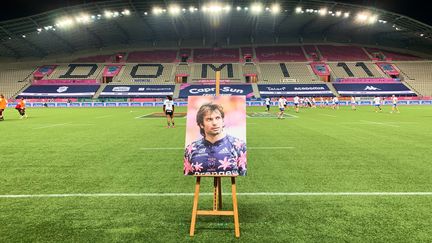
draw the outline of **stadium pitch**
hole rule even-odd
[[[350,241],[373,242],[432,242],[432,172],[430,142],[432,138],[432,106],[400,106],[401,114],[389,114],[390,107],[386,106],[383,113],[373,113],[373,107],[363,106],[356,111],[344,106],[340,110],[322,109],[302,109],[297,114],[291,109],[286,112],[292,119],[279,120],[273,117],[277,111],[275,106],[269,114],[263,114],[263,107],[248,107],[247,134],[249,175],[238,179],[241,242],[292,242],[296,241],[331,242]],[[184,115],[176,118],[176,128],[166,128],[165,119],[135,119],[146,114],[160,113],[161,107],[153,108],[48,108],[28,109],[28,118],[20,120],[16,111],[7,108],[4,121],[0,122],[0,242],[25,241],[129,241],[174,242],[190,241],[189,230],[194,182],[194,178],[182,176],[185,131],[184,106],[176,110]],[[195,241],[203,242],[222,242],[234,240],[233,225],[230,218],[202,218],[198,219]],[[200,207],[211,207],[212,197],[208,193],[200,199]],[[225,206],[229,209],[230,200],[228,183],[223,181]],[[212,180],[203,180],[202,191],[211,192]]]

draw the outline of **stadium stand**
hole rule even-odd
[[[381,78],[386,77],[382,72],[378,70],[376,65],[374,63],[368,62],[328,62],[328,64],[332,72],[332,76],[335,78],[358,77],[359,78]],[[348,72],[344,69],[344,64],[346,69],[347,67],[349,70]],[[362,68],[363,64],[365,68],[365,69]]]
[[[240,48],[241,52],[241,58],[244,58],[245,55],[251,55],[251,56],[253,59],[257,57],[254,55],[254,51],[252,47],[242,47]]]
[[[221,73],[221,79],[226,80],[231,80],[235,82],[239,82],[242,78],[241,77],[242,74],[239,72],[241,71],[240,64],[236,63],[230,63],[226,64],[218,63],[214,63],[210,64],[193,64],[192,70],[192,79],[194,80],[211,79],[215,79],[215,76],[216,70],[220,69]]]
[[[264,47],[259,47],[255,48],[256,54],[257,59],[261,62],[275,62],[279,61],[286,62],[296,62],[307,61],[307,60],[301,47],[299,46],[262,46]]]
[[[313,72],[310,66],[306,63],[287,63],[271,64],[266,64],[260,63],[259,65],[261,72],[261,77],[259,78],[260,82],[275,83],[281,83],[285,79],[296,79],[296,81],[302,83],[321,82]],[[283,69],[284,64],[285,64],[286,70]],[[288,75],[286,72],[283,71],[288,71]]]
[[[365,61],[370,60],[369,56],[364,51],[361,47],[351,46],[342,46],[322,45],[318,45],[317,47],[319,50],[323,58],[327,59],[327,61]]]
[[[315,45],[304,45],[303,48],[308,58],[309,58],[316,61],[320,60],[320,54]]]
[[[219,49],[194,49],[193,55],[193,59],[195,63],[235,63],[240,61],[239,53],[239,49],[237,48],[227,49],[223,49],[217,48]]]
[[[178,74],[186,74],[190,75],[191,73],[190,66],[188,65],[183,65],[179,64],[181,65],[177,65],[175,71],[176,76]]]
[[[127,59],[127,62],[132,63],[169,63],[176,62],[177,58],[177,50],[155,50],[151,51],[138,51],[130,52]]]
[[[10,98],[14,96],[18,91],[22,89],[29,84],[29,80],[32,74],[35,70],[35,67],[4,67],[0,69],[0,93],[4,94],[6,98]]]
[[[385,59],[390,59],[394,61],[414,61],[421,60],[421,58],[413,55],[407,54],[398,53],[384,50],[379,49],[375,48],[364,48],[368,51],[367,52],[373,56],[374,53],[377,53]]]
[[[112,62],[112,59],[113,55],[111,54],[107,55],[101,55],[85,57],[81,57],[73,61],[75,63],[99,63]]]
[[[251,63],[247,63],[247,64],[242,65],[242,73],[245,74],[254,74],[258,75],[258,71],[256,65]]]
[[[174,68],[174,64],[170,63],[158,64],[129,64],[124,67],[120,74],[116,77],[114,81],[119,83],[130,84],[173,84],[174,82],[173,74]]]
[[[395,63],[396,67],[400,70],[404,78],[404,81],[416,91],[420,93],[420,95],[427,96],[432,96],[432,62],[401,62]]]
[[[92,79],[99,80],[102,74],[103,69],[104,65],[100,64],[96,64],[92,63],[94,64],[63,64],[58,66],[51,75],[48,76],[47,79]]]

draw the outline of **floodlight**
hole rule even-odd
[[[26,35],[22,35],[23,38],[26,38]]]
[[[75,17],[75,21],[78,23],[88,23],[92,20],[91,19],[90,15],[86,14],[82,14],[80,15]]]
[[[55,25],[58,27],[62,28],[66,28],[72,26],[74,24],[74,20],[72,18],[66,17],[67,18],[63,18],[57,21]]]
[[[258,14],[262,12],[263,11],[263,7],[261,3],[255,3],[251,5],[251,12],[254,14]]]
[[[361,12],[363,13],[358,13],[356,17],[356,21],[360,22],[364,22],[368,19],[369,15],[366,13],[365,13]]]
[[[130,14],[130,11],[127,9],[126,9],[122,11],[121,14],[127,16],[131,15]]]
[[[164,10],[158,7],[154,7],[152,11],[154,13],[152,14],[158,15],[162,14],[163,11]]]
[[[280,12],[280,5],[278,4],[274,4],[271,6],[271,10],[272,14],[276,14]]]
[[[189,10],[192,14],[195,10],[195,7],[191,6],[190,8],[189,6]]]
[[[327,8],[323,8],[318,11],[319,15],[324,16],[327,14]]]
[[[42,28],[37,28],[37,31],[40,32],[42,31]]]
[[[376,15],[372,15],[374,16],[370,16],[368,20],[369,24],[373,24],[377,22],[378,18],[378,16]]]
[[[179,6],[177,5],[172,5],[170,6],[169,6],[168,10],[170,14],[174,16],[179,15],[181,10]]]
[[[296,7],[295,12],[297,13],[301,13],[302,12],[302,8],[300,7]]]
[[[344,14],[344,18],[348,18],[350,15],[350,13],[349,12],[345,12]]]
[[[240,8],[242,7],[238,6],[236,8],[237,11],[240,11],[242,9]]]
[[[339,17],[343,14],[342,13],[341,11],[337,11],[336,14],[337,17]]]
[[[105,11],[104,12],[104,17],[108,19],[112,18],[113,16],[113,12],[107,10]]]

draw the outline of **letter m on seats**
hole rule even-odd
[[[207,78],[207,67],[210,67],[214,72],[219,71],[220,71],[226,67],[227,69],[228,78],[233,78],[234,76],[233,72],[233,68],[232,64],[222,64],[218,67],[212,64],[202,64],[202,71],[201,78]]]

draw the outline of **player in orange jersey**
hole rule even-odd
[[[24,98],[21,98],[18,103],[15,107],[16,111],[17,109],[18,111],[21,116],[21,118],[19,119],[27,118],[27,115],[25,114],[26,104],[26,100],[25,102]]]
[[[7,101],[3,94],[0,94],[0,121],[3,121],[4,119],[3,115],[3,111],[6,109],[8,101],[7,103]]]

